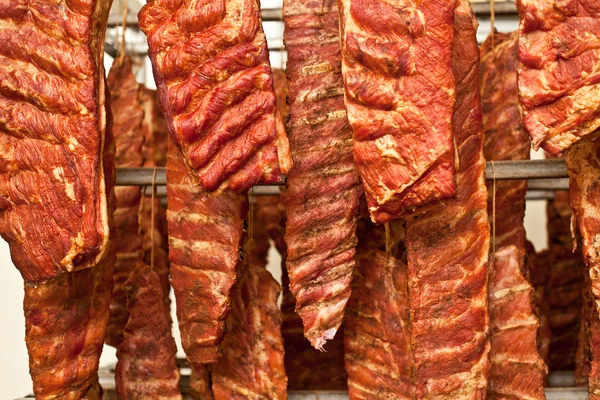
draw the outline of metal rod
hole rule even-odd
[[[564,179],[558,181],[555,179],[551,181],[547,178],[565,178],[568,176],[566,166],[563,160],[558,159],[556,160],[538,160],[516,161],[500,161],[494,162],[494,169],[489,161],[486,167],[486,178],[489,180],[494,178],[498,180],[529,179],[540,181],[530,183],[530,189],[547,190],[551,189],[556,190],[563,190],[568,188],[568,182]],[[118,168],[116,184],[122,186],[148,186],[152,184],[152,177],[153,169],[149,168]],[[166,185],[166,174],[164,168],[158,168],[155,183],[157,185]],[[278,186],[278,184],[271,185],[257,185],[260,186]]]

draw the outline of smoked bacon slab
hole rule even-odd
[[[200,0],[195,2],[151,0],[139,12],[139,26],[148,38],[149,54],[163,112],[166,118],[171,138],[183,156],[184,164],[194,185],[200,185],[206,192],[229,189],[242,192],[258,182],[275,183],[281,181],[281,173],[287,173],[292,164],[285,131],[276,103],[266,40],[262,27],[259,0]]]
[[[534,0],[516,0],[517,6],[520,15],[519,38],[519,92],[524,124],[530,136],[535,150],[540,146],[555,156],[559,155],[573,144],[600,127],[600,2],[595,0],[544,1]]]
[[[339,0],[345,98],[348,119],[353,131],[353,146],[354,162],[361,177],[373,222],[382,223],[410,213],[416,208],[434,201],[451,197],[455,194],[454,163],[454,149],[452,137],[452,120],[455,98],[455,84],[452,72],[452,57],[454,1],[416,0],[401,1],[369,0]]]
[[[18,1],[4,1],[0,7],[0,233],[10,246],[12,260],[27,283],[41,283],[64,273],[94,266],[103,258],[107,250],[109,235],[107,205],[103,167],[103,151],[107,125],[105,101],[103,58],[103,42],[111,1],[83,0],[64,8],[49,2]]]
[[[175,293],[177,313],[183,348],[190,363],[195,364],[214,363],[220,355],[219,345],[223,338],[225,323],[230,306],[229,295],[236,278],[236,268],[240,260],[240,251],[247,205],[247,196],[230,191],[225,191],[219,194],[207,194],[201,187],[193,185],[179,151],[174,145],[170,144],[167,162],[167,178],[169,253],[171,272],[171,282]]]
[[[343,319],[344,309],[349,297],[354,263],[358,206],[361,193],[360,180],[352,159],[352,135],[344,107],[340,54],[338,13],[336,1],[287,0],[283,2],[284,25],[284,39],[288,53],[286,74],[290,84],[288,98],[290,117],[287,126],[294,166],[289,172],[287,182],[285,239],[287,247],[286,265],[291,291],[296,301],[296,311],[302,318],[305,336],[316,349],[322,350],[326,342],[334,337]]]
[[[582,241],[582,250],[585,263],[589,270],[589,275],[592,300],[597,314],[600,308],[600,131],[581,140],[570,148],[566,154],[566,161],[570,176],[569,193],[569,202],[574,214],[574,225],[578,228]],[[595,399],[600,398],[600,380],[598,360],[592,359],[589,380],[589,390],[590,398]],[[597,330],[600,329],[600,324],[593,319],[598,318],[596,313],[591,321],[590,330],[590,348],[592,354],[598,353],[599,339],[600,335]]]
[[[479,66],[479,51],[475,35],[477,24],[467,0],[459,0],[456,5],[454,24],[453,73],[458,85],[453,120],[453,128],[458,157],[456,180],[457,184],[457,196],[433,207],[423,214],[409,217],[406,224],[406,244],[408,256],[408,276],[412,348],[415,365],[416,385],[416,399],[485,399],[489,366],[487,266],[490,239],[487,209],[487,191],[485,185],[485,162],[482,150],[483,140],[479,102],[478,70]]]
[[[532,307],[533,289],[525,277],[526,261],[526,240],[523,222],[525,211],[525,196],[527,189],[527,181],[513,181],[497,181],[488,185],[489,196],[488,211],[494,236],[490,254],[489,281],[490,343],[490,374],[487,398],[491,400],[508,398],[545,399],[543,385],[546,367],[537,350],[537,336],[539,324]],[[517,71],[517,34],[502,34],[494,32],[482,45],[480,74],[484,137],[484,153],[487,160],[518,160],[529,159],[530,140],[523,127],[518,108]]]

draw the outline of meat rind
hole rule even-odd
[[[258,0],[202,0],[194,2],[150,0],[139,12],[139,25],[148,38],[149,53],[163,111],[166,118],[171,138],[181,152],[193,183],[200,186],[206,191],[222,191],[228,188],[242,192],[259,182],[274,183],[281,181],[281,173],[287,173],[292,164],[284,127],[276,104],[266,39],[263,31]]]
[[[454,149],[452,135],[452,118],[455,99],[455,84],[452,72],[452,57],[454,1],[416,0],[397,1],[339,0],[345,100],[349,122],[353,131],[353,147],[354,161],[361,177],[373,222],[382,223],[411,213],[418,207],[442,199],[452,197],[455,193],[454,164]]]

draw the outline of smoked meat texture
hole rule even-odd
[[[535,149],[541,147],[552,154],[558,156],[579,140],[595,131],[600,125],[600,1],[594,0],[542,1],[537,0],[516,0],[520,17],[519,36],[519,93],[524,125],[530,136]]]
[[[294,164],[287,177],[286,218],[285,242],[287,246],[286,267],[291,290],[296,302],[296,311],[302,318],[305,336],[317,350],[323,350],[326,342],[334,337],[343,319],[345,306],[349,298],[357,239],[355,235],[361,186],[359,176],[354,166],[352,155],[352,133],[347,120],[344,104],[337,5],[335,0],[285,0],[283,4],[285,44],[288,52],[287,77],[290,82],[288,97],[290,116],[287,127]]]
[[[162,107],[172,139],[183,158],[183,165],[189,173],[192,184],[199,185],[208,192],[230,189],[242,193],[256,183],[276,183],[281,181],[281,174],[289,171],[292,163],[284,127],[276,103],[266,40],[262,28],[259,0],[200,0],[192,3],[179,0],[150,0],[139,12],[139,27],[148,37],[149,53]]]
[[[0,5],[0,233],[10,246],[12,260],[26,282],[37,284],[71,271],[92,267],[104,258],[108,247],[109,233],[103,154],[107,125],[105,85],[103,63],[103,46],[107,19],[111,4],[110,0],[82,0],[63,7],[47,2],[9,1]]]
[[[342,53],[342,71],[345,89],[345,100],[349,123],[353,131],[353,148],[354,162],[360,175],[367,199],[372,220],[381,223],[409,214],[417,207],[442,199],[453,197],[455,193],[454,156],[452,121],[455,98],[455,84],[452,68],[454,1],[421,0],[394,1],[376,0],[339,0]]]
[[[416,399],[485,399],[489,366],[488,356],[490,345],[488,340],[489,324],[487,305],[488,290],[487,268],[490,239],[487,209],[487,191],[485,185],[485,162],[482,150],[483,140],[479,102],[479,84],[478,80],[479,54],[476,38],[477,23],[467,0],[461,0],[456,3],[454,18],[453,74],[458,85],[453,120],[453,129],[458,158],[456,176],[456,197],[428,209],[426,213],[409,217],[406,224],[406,244],[408,256],[408,284],[410,305],[411,341],[415,365]]]

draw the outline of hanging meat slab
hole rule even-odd
[[[0,233],[10,246],[12,261],[27,282],[36,284],[57,277],[63,273],[95,266],[106,254],[109,236],[107,204],[103,168],[103,149],[107,127],[104,86],[103,47],[105,29],[111,1],[84,0],[71,7],[63,8],[44,2],[5,2],[0,9]]]
[[[191,373],[190,376],[190,394],[193,400],[213,400],[214,397],[211,386],[210,373],[210,365],[200,364],[190,364]]]
[[[519,398],[545,399],[543,385],[546,372],[546,367],[537,350],[537,339],[539,323],[532,306],[534,299],[533,288],[526,278],[526,241],[524,225],[526,181],[496,181],[488,185],[489,196],[488,209],[492,230],[494,234],[490,258],[489,288],[490,330],[490,373],[487,399]],[[487,160],[518,160],[529,159],[530,140],[523,127],[518,108],[517,74],[518,50],[517,33],[507,34],[494,33],[495,37],[489,36],[481,47],[482,58],[480,72],[483,125],[485,138],[484,151]]]
[[[479,87],[478,83],[479,51],[475,35],[477,24],[467,0],[459,0],[455,11],[454,26],[453,72],[457,83],[457,96],[453,119],[453,128],[458,157],[456,178],[457,188],[456,198],[447,200],[424,213],[406,218],[406,244],[408,256],[408,283],[410,305],[411,337],[416,379],[416,398],[421,399],[485,399],[489,366],[488,355],[490,347],[488,339],[489,325],[487,304],[488,288],[487,270],[490,239],[487,209],[487,191],[485,185],[485,162],[482,151],[483,139],[479,106]]]
[[[231,189],[242,192],[258,182],[273,183],[281,181],[281,173],[287,173],[292,164],[284,127],[276,103],[266,41],[262,27],[258,0],[204,0],[190,2],[150,0],[139,12],[139,26],[148,37],[149,53],[162,107],[172,140],[183,155],[184,163],[194,184],[199,185],[206,191]]]
[[[566,161],[570,176],[569,193],[569,203],[573,211],[574,223],[580,233],[582,241],[582,250],[585,263],[589,269],[590,284],[592,299],[596,313],[592,319],[589,332],[591,353],[595,353],[600,342],[596,341],[600,335],[598,331],[600,325],[595,319],[600,308],[600,133],[596,133],[573,145],[566,154]],[[590,398],[595,399],[600,398],[600,377],[598,370],[597,360],[591,359],[591,371],[589,377],[589,390]]]
[[[177,351],[175,342],[171,334],[171,318],[163,299],[162,287],[158,274],[147,265],[139,261],[130,274],[122,289],[126,292],[128,314],[130,314],[124,330],[124,338],[117,351],[118,360],[115,371],[116,391],[118,399],[139,400],[154,398],[164,400],[170,399],[177,400],[182,398],[179,388],[179,371],[175,356]]]
[[[117,206],[114,215],[116,230],[116,237],[114,241],[117,261],[114,272],[114,284],[110,309],[111,313],[107,330],[106,343],[117,348],[123,339],[123,332],[128,319],[127,302],[123,285],[138,262],[143,260],[142,237],[139,232],[138,215],[141,198],[141,191],[139,186],[116,186],[115,191]],[[140,86],[136,81],[132,71],[132,64],[130,58],[126,56],[115,59],[107,78],[107,83],[111,96],[111,108],[113,123],[113,130],[116,146],[115,163],[117,167],[139,167],[143,166],[142,147],[144,140],[142,125],[144,117],[144,110],[139,98]]]
[[[549,264],[549,254],[548,250],[537,253],[532,242],[526,241],[527,261],[527,280],[532,286],[534,290],[533,298],[534,312],[539,322],[539,327],[537,335],[537,343],[538,353],[546,365],[549,365],[550,357],[550,346],[552,333],[549,320],[550,312],[548,281],[550,271]]]
[[[229,295],[236,278],[236,268],[240,260],[240,251],[247,205],[247,196],[228,191],[218,194],[210,194],[193,185],[177,148],[170,144],[167,162],[167,178],[169,249],[169,256],[171,271],[171,282],[175,293],[177,313],[183,348],[190,363],[202,364],[216,362],[220,354],[219,345],[223,338],[225,323],[230,306]]]
[[[357,264],[352,287],[352,293],[345,318],[344,347],[346,366],[348,373],[348,387],[350,399],[413,399],[415,387],[413,381],[409,321],[409,305],[407,289],[407,268],[406,263],[381,250],[357,250]]]
[[[600,127],[600,44],[600,8],[595,0],[546,1],[530,0],[516,0],[520,17],[519,38],[519,93],[524,124],[531,137],[532,143],[536,149],[540,146],[557,157],[573,144]]]
[[[412,212],[415,208],[437,200],[452,197],[455,193],[454,166],[454,152],[452,136],[452,119],[455,96],[455,84],[452,73],[453,13],[455,2],[434,0],[394,2],[379,0],[340,0],[340,10],[345,98],[349,121],[353,131],[353,145],[354,161],[361,177],[373,222],[382,223]]]
[[[287,75],[290,85],[288,96],[290,115],[287,127],[294,164],[288,175],[287,182],[285,239],[287,247],[286,267],[290,281],[290,289],[296,301],[296,311],[303,320],[305,336],[316,349],[322,350],[326,342],[334,337],[343,319],[344,309],[350,295],[356,240],[357,211],[361,190],[359,176],[354,166],[352,155],[352,135],[344,107],[340,54],[338,12],[335,0],[316,2],[308,0],[286,0],[283,5],[284,21],[284,38],[288,52]]]

